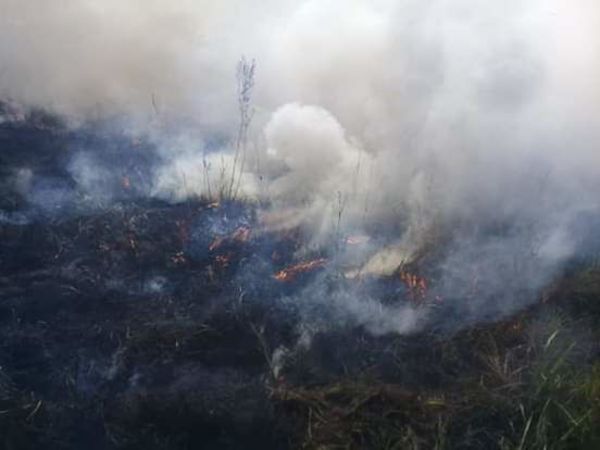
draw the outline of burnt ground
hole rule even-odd
[[[260,234],[252,206],[234,203],[217,205],[199,201],[176,204],[144,199],[148,172],[155,162],[149,147],[126,138],[83,129],[72,132],[51,116],[36,112],[0,123],[0,157],[3,194],[0,215],[0,449],[133,449],[358,448],[388,449],[471,448],[475,449],[598,448],[600,415],[599,310],[600,270],[591,263],[574,267],[546,291],[534,305],[503,320],[455,330],[428,327],[414,334],[373,336],[358,324],[345,323],[313,329],[310,345],[299,345],[307,317],[294,296],[315,277],[332,278],[324,284],[341,282],[322,267],[284,283],[273,275],[294,262],[300,236]],[[97,164],[108,164],[118,187],[110,191],[110,201],[87,205],[67,168],[74,153],[84,148],[102,152]],[[397,278],[371,281],[367,288],[386,302],[411,302],[406,285]],[[25,167],[34,174],[27,196],[14,180]]]

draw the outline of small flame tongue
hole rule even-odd
[[[415,274],[404,271],[401,271],[399,274],[400,280],[404,283],[408,290],[411,300],[415,301],[420,302],[426,299],[428,286],[425,278]]]
[[[281,270],[272,276],[277,280],[283,282],[292,282],[297,279],[297,277],[303,274],[309,273],[323,267],[328,261],[324,258],[320,258],[308,261],[304,261]]]
[[[220,248],[226,243],[243,243],[249,241],[251,234],[251,229],[246,226],[241,226],[236,229],[231,234],[224,236],[216,236],[213,240],[209,246],[209,251],[214,251]]]

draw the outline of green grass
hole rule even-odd
[[[510,321],[457,335],[443,345],[447,354],[439,358],[462,358],[453,345],[470,348],[475,357],[462,373],[457,374],[450,385],[441,390],[405,389],[399,384],[382,383],[375,380],[341,380],[324,386],[277,388],[273,396],[305,424],[299,428],[298,448],[317,449],[468,449],[534,450],[600,449],[600,363],[591,362],[588,347],[595,345],[581,329],[580,324],[552,308],[545,308],[543,313],[525,314]]]

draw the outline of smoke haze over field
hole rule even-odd
[[[337,215],[342,211],[342,229],[366,231],[381,224],[403,230],[396,238],[395,250],[409,255],[434,228],[454,228],[450,254],[441,264],[440,287],[466,297],[457,286],[466,286],[473,270],[479,270],[487,293],[474,307],[502,302],[501,313],[519,307],[523,290],[537,291],[576,250],[582,238],[570,231],[581,214],[598,212],[600,171],[600,6],[596,0],[431,0],[191,1],[0,0],[0,96],[28,105],[48,108],[79,122],[92,118],[116,116],[147,125],[165,164],[156,170],[151,195],[178,201],[189,194],[206,194],[205,166],[212,166],[214,187],[219,164],[232,164],[232,138],[213,148],[201,148],[215,136],[234,136],[238,122],[234,70],[241,54],[257,58],[257,75],[253,101],[256,108],[242,188],[247,197],[267,196],[276,209],[265,221],[270,227],[306,226],[318,242],[335,228]],[[164,123],[187,123],[197,138],[163,136],[155,115]],[[98,178],[80,158],[71,166],[78,183],[85,189],[98,184],[85,181]],[[514,259],[525,260],[524,253],[535,255],[535,261],[515,270]],[[508,225],[512,228],[490,237],[490,230]],[[378,272],[380,265],[375,254],[369,267]]]

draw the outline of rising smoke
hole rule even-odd
[[[385,249],[365,254],[363,273],[386,272],[409,259],[433,236],[444,236],[445,249],[438,265],[438,288],[443,296],[467,298],[475,271],[478,277],[479,297],[469,303],[469,315],[475,319],[509,313],[528,303],[585,243],[586,237],[574,234],[581,216],[599,213],[600,159],[597,146],[600,141],[600,7],[595,0],[435,0],[185,1],[63,0],[59,2],[0,0],[0,95],[23,104],[51,109],[78,124],[101,117],[118,118],[155,141],[162,163],[154,172],[148,195],[177,202],[191,195],[214,195],[223,168],[232,166],[238,118],[233,70],[241,54],[256,57],[258,70],[253,97],[255,111],[241,183],[242,197],[268,199],[272,205],[263,222],[272,229],[302,226],[316,245],[324,245],[339,233],[388,234]],[[93,170],[84,150],[69,166],[81,188],[91,193],[104,192],[102,171]],[[346,301],[348,315],[368,317],[363,322],[376,329],[375,308]],[[381,317],[406,313],[380,310]],[[403,320],[399,332],[411,328]],[[394,331],[388,319],[384,330]]]

